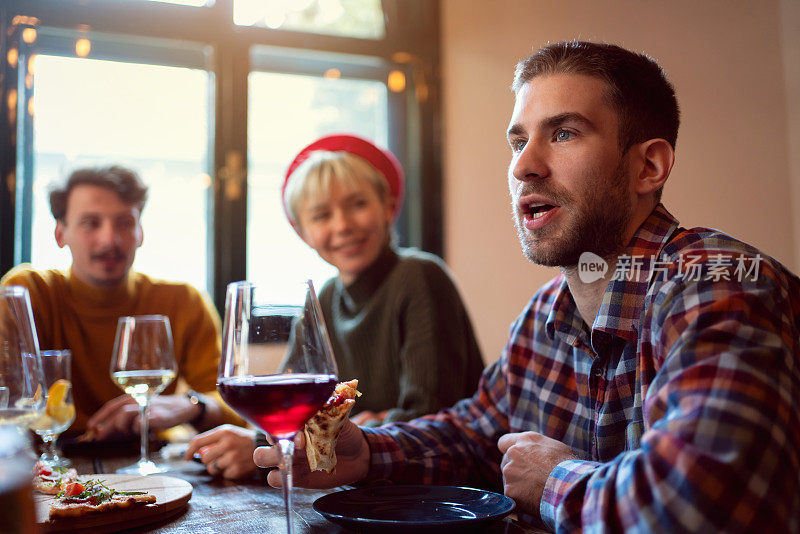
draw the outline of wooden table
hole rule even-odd
[[[193,486],[192,496],[185,510],[172,517],[150,525],[125,531],[131,532],[184,533],[190,534],[233,533],[240,534],[274,532],[278,533],[285,532],[285,521],[282,491],[268,486],[262,481],[255,478],[243,481],[232,481],[210,476],[201,464],[179,460],[166,462],[174,469],[164,475],[184,479]],[[318,533],[344,534],[352,532],[328,521],[312,509],[312,503],[318,498],[335,490],[311,490],[296,488],[294,494],[294,526],[297,534]],[[133,455],[114,455],[112,450],[101,453],[70,455],[79,474],[112,473],[118,468],[133,463],[137,458]],[[524,526],[510,518],[494,522],[479,532],[494,534],[528,534],[542,532]],[[158,453],[153,453],[153,459],[158,458]]]

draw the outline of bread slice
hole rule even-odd
[[[89,514],[109,512],[115,510],[156,503],[156,496],[143,491],[119,491],[109,487],[101,479],[88,479],[64,486],[64,491],[57,494],[49,506],[49,520],[79,517]]]
[[[48,465],[38,461],[34,469],[33,490],[39,493],[49,495],[55,495],[62,491],[66,485],[77,480],[77,471],[73,468],[62,469],[49,467]]]

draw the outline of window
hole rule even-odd
[[[145,238],[133,268],[151,275],[187,281],[210,292],[221,310],[227,284],[237,280],[267,281],[283,268],[314,279],[319,284],[334,273],[292,232],[283,215],[278,192],[287,166],[298,150],[322,134],[349,131],[375,139],[398,155],[406,174],[406,198],[396,226],[401,245],[413,245],[441,255],[438,154],[438,95],[437,90],[438,2],[431,0],[156,0],[133,2],[83,0],[77,5],[56,0],[5,0],[0,11],[0,57],[5,59],[0,75],[0,275],[21,261],[31,261],[38,267],[67,267],[71,257],[54,245],[46,185],[83,164],[120,163],[136,168],[150,187],[150,198],[143,215]]]
[[[137,255],[136,269],[157,277],[187,281],[200,288],[208,289],[206,215],[211,181],[208,171],[208,104],[209,74],[201,70],[173,67],[65,57],[39,54],[35,58],[34,68],[33,201],[31,244],[31,262],[38,268],[68,268],[71,262],[69,251],[58,248],[53,238],[54,221],[49,211],[47,188],[52,181],[62,178],[75,168],[90,165],[118,163],[137,170],[149,188],[149,199],[142,216],[145,243]]]
[[[189,6],[202,7],[208,5],[209,0],[147,0],[153,2],[160,2],[164,3],[177,4]]]
[[[321,259],[299,239],[283,214],[280,193],[286,169],[294,156],[306,145],[325,134],[340,132],[351,132],[370,138],[383,145],[387,143],[387,104],[386,87],[381,81],[332,79],[302,75],[254,72],[249,76],[249,177],[248,181],[247,260],[248,280],[266,285],[286,277],[298,277],[298,282],[311,277],[318,289],[325,280],[336,274],[335,270]],[[296,265],[304,265],[302,272],[296,269]]]
[[[380,0],[274,0],[267,2],[263,0],[234,0],[234,23],[243,26],[259,26],[274,29],[280,29],[346,36],[368,39],[382,39],[385,35],[384,16]]]

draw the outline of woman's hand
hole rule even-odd
[[[190,461],[195,453],[199,453],[201,460],[210,474],[230,479],[238,479],[253,475],[258,470],[253,460],[253,452],[255,448],[255,431],[229,424],[225,424],[196,436],[190,443],[184,458]]]

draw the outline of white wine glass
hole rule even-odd
[[[69,428],[75,419],[76,413],[72,393],[71,370],[71,353],[68,349],[58,351],[41,351],[42,368],[47,389],[47,402],[43,414],[31,424],[30,428],[36,432],[42,439],[45,446],[39,460],[53,467],[69,467],[73,464],[69,459],[61,456],[56,443],[60,434]]]
[[[223,399],[245,419],[266,433],[280,447],[283,488],[287,528],[287,533],[292,534],[292,458],[294,450],[294,436],[328,399],[337,384],[337,370],[320,306],[310,280],[294,288],[290,285],[278,286],[298,290],[277,292],[270,287],[261,287],[248,282],[238,282],[228,285],[223,331],[223,345],[217,387]]]
[[[25,428],[43,413],[46,400],[46,389],[43,376],[38,342],[28,290],[20,286],[0,286],[0,424],[13,424]]]
[[[175,379],[177,366],[174,355],[172,335],[169,319],[162,315],[119,317],[110,371],[112,379],[124,392],[130,395],[138,403],[141,437],[140,458],[137,463],[118,469],[116,473],[145,475],[168,471],[169,468],[156,464],[148,458],[149,427],[148,422],[148,410],[150,399],[161,392]]]

